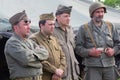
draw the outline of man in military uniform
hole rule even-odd
[[[47,50],[48,50],[49,54],[49,58],[45,61],[42,62],[43,66],[43,75],[42,79],[45,80],[61,80],[61,76],[62,78],[66,65],[65,67],[66,63],[65,57],[64,53],[63,53],[61,48],[58,43],[56,38],[52,36],[53,31],[54,29],[54,25],[55,23],[53,13],[45,13],[47,14],[42,14],[40,15],[40,19],[39,23],[40,31],[36,33],[33,34],[30,38],[36,42],[37,44],[41,44],[44,45]]]
[[[12,16],[9,20],[10,24],[11,23],[13,31],[14,31],[13,35],[7,42],[5,46],[5,55],[7,62],[10,74],[10,78],[13,80],[42,80],[41,77],[43,72],[42,71],[42,66],[41,61],[46,60],[48,57],[48,52],[43,46],[39,45],[36,44],[36,43],[29,39],[28,38],[30,30],[30,22],[25,12],[25,11],[18,13]]]
[[[74,51],[75,46],[74,35],[72,28],[69,24],[70,20],[70,15],[72,8],[72,6],[69,6],[59,5],[56,12],[56,20],[54,32],[53,34],[59,41],[60,46],[61,46],[64,53],[66,57],[67,68],[66,68],[63,78],[63,80],[78,80],[79,74],[79,70],[78,61],[76,59]]]
[[[120,49],[120,41],[118,33],[116,29],[113,25],[112,23],[104,21],[103,19],[104,15],[107,11],[105,6],[102,3],[98,2],[94,2],[94,3],[90,5],[89,10],[90,15],[91,19],[91,21],[86,24],[82,25],[79,29],[76,39],[76,50],[75,48],[76,53],[85,58],[85,62],[86,70],[85,80],[117,80],[119,73],[118,75],[118,70],[116,69],[114,55],[117,55]]]

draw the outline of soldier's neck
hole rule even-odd
[[[97,26],[101,27],[102,23],[102,21],[96,22],[98,21],[93,20],[93,23]]]
[[[68,26],[65,25],[60,25],[60,28],[64,31],[66,31],[66,27]]]

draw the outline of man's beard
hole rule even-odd
[[[94,20],[96,20],[94,21],[98,23],[102,21],[103,19],[103,17],[93,17]]]

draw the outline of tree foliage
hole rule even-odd
[[[116,7],[120,7],[120,0],[105,0],[104,3],[104,4],[115,8]]]

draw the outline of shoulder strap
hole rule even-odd
[[[108,22],[110,21],[105,21],[106,24],[109,30],[110,34],[111,38],[112,36],[112,23]]]
[[[88,23],[84,24],[85,31],[86,30],[87,30],[91,39],[92,42],[95,47],[97,47],[97,46],[93,38],[93,36],[88,26]]]

